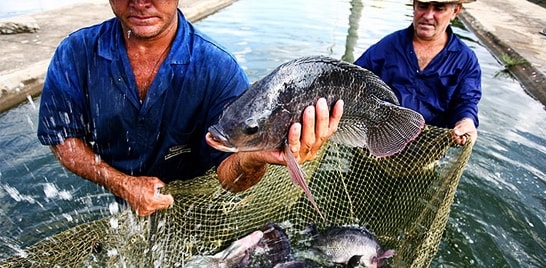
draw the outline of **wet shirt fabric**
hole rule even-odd
[[[421,71],[414,50],[412,41],[414,29],[412,25],[406,29],[397,31],[385,37],[377,43],[368,48],[354,63],[375,73],[393,89],[401,105],[414,110],[422,114],[427,124],[442,127],[452,128],[460,119],[469,118],[473,120],[477,128],[479,124],[478,117],[478,103],[481,98],[481,70],[475,53],[455,35],[450,27],[448,27],[449,40],[446,47]]]
[[[56,145],[71,137],[82,138],[105,161],[122,172],[137,176],[156,176],[165,181],[188,178],[202,174],[212,167],[218,165],[228,154],[217,151],[207,145],[204,138],[208,127],[217,121],[223,107],[250,86],[246,75],[230,53],[193,27],[179,10],[179,23],[175,39],[168,54],[150,87],[146,97],[141,103],[138,96],[136,83],[124,44],[122,28],[116,17],[101,24],[82,29],[71,34],[58,47],[51,61],[42,93],[39,117],[38,138],[43,145]]]

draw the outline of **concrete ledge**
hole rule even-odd
[[[468,12],[464,11],[459,14],[459,18],[463,21],[484,44],[500,62],[502,62],[501,57],[505,55],[514,60],[523,62],[525,63],[508,66],[506,67],[522,85],[528,94],[538,100],[544,105],[546,105],[546,75],[528,61],[513,48],[493,34],[485,29],[479,21]]]
[[[194,0],[190,1],[186,0],[185,2],[184,0],[180,2],[179,7],[183,12],[187,20],[194,22],[201,20],[209,16],[230,5],[237,0]]]
[[[21,82],[25,86],[13,92],[6,93],[1,96],[0,107],[0,113],[9,110],[9,109],[18,105],[25,101],[29,98],[33,98],[39,96],[42,90],[43,84],[43,80],[32,79]]]

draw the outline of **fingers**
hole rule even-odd
[[[452,137],[455,143],[459,145],[463,145],[466,144],[467,140],[467,136],[465,135],[457,135],[455,131],[452,132]]]
[[[291,152],[295,155],[297,160],[299,160],[298,158],[299,156],[301,144],[300,143],[300,138],[302,135],[302,125],[299,123],[295,123],[290,127],[288,135],[288,145],[289,147]]]
[[[299,158],[301,162],[308,160],[308,156],[316,152],[316,148],[315,144],[316,140],[316,127],[320,125],[320,121],[318,125],[315,124],[319,121],[316,118],[316,110],[314,106],[310,106],[305,109],[302,120],[303,124],[301,132],[301,140],[300,144],[301,144],[299,151]],[[315,152],[312,151],[315,150]],[[295,158],[298,159],[298,157]]]
[[[466,118],[465,118],[456,123],[456,124],[452,131],[454,142],[460,145],[465,145],[468,140],[469,137],[473,143],[474,142],[475,142],[477,138],[477,130],[472,119]]]
[[[312,140],[310,138],[310,151],[308,154],[311,158],[306,159],[311,160],[315,158],[317,153],[321,147],[334,132],[337,128],[337,124],[335,124],[335,129],[331,129],[331,119],[328,105],[325,99],[323,97],[317,101],[316,105],[314,131],[314,136]]]
[[[316,109],[315,134],[315,138],[321,140],[318,142],[323,142],[331,135],[329,127],[330,125],[330,116],[328,104],[324,98],[320,98],[316,104]]]
[[[138,177],[134,179],[135,185],[132,187],[130,195],[126,200],[134,211],[140,216],[148,216],[158,210],[167,208],[173,204],[174,200],[173,196],[169,194],[161,194],[159,190],[166,185],[162,181],[154,177]]]
[[[167,209],[174,201],[172,195],[168,194],[167,195],[156,193],[154,196],[139,204],[136,209],[134,209],[138,216],[146,216],[150,215],[159,210],[163,209]]]
[[[344,101],[342,100],[338,100],[334,106],[329,122],[330,122],[330,126],[329,126],[331,133],[330,135],[332,135],[336,132],[343,113]]]
[[[338,101],[335,105],[331,114],[330,113],[327,101],[323,98],[320,98],[317,102],[315,106],[309,106],[304,111],[302,121],[302,125],[298,124],[293,124],[289,132],[288,140],[291,152],[295,155],[296,159],[301,163],[308,160],[313,160],[322,146],[337,130],[343,111],[343,101]]]
[[[469,140],[473,143],[476,142],[477,138],[477,132],[468,132],[462,135],[457,135],[454,130],[454,132],[452,132],[452,136],[456,144],[461,145],[465,145]]]

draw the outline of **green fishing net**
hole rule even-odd
[[[302,230],[312,221],[320,228],[352,224],[364,226],[377,236],[384,249],[395,249],[397,253],[387,264],[393,267],[428,267],[438,248],[449,214],[460,177],[472,151],[472,143],[461,147],[454,144],[449,129],[426,126],[418,138],[410,143],[402,153],[386,158],[372,157],[366,149],[346,147],[334,144],[327,144],[315,161],[303,165],[310,188],[325,219],[321,218],[300,189],[291,182],[285,166],[270,166],[266,175],[259,183],[247,191],[235,194],[223,190],[213,172],[188,181],[175,181],[163,189],[174,196],[175,202],[172,208],[141,218],[128,211],[69,229],[26,248],[23,253],[0,262],[2,267],[181,267],[194,255],[212,254],[223,249],[233,241],[261,227],[269,221],[289,223],[296,230]]]

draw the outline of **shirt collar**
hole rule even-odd
[[[109,60],[114,60],[119,58],[118,52],[120,51],[118,48],[123,45],[123,35],[121,25],[117,18],[113,18],[103,24],[104,27],[106,27],[105,31],[101,31],[101,34],[98,39],[98,55]],[[190,62],[189,36],[190,34],[189,23],[184,16],[182,12],[178,9],[178,26],[176,34],[172,44],[171,51],[165,60],[173,64],[186,64]]]
[[[461,45],[460,43],[456,42],[456,36],[453,31],[451,26],[448,26],[446,30],[446,31],[448,34],[448,41],[447,46],[446,46],[448,51],[460,51],[462,50]]]

